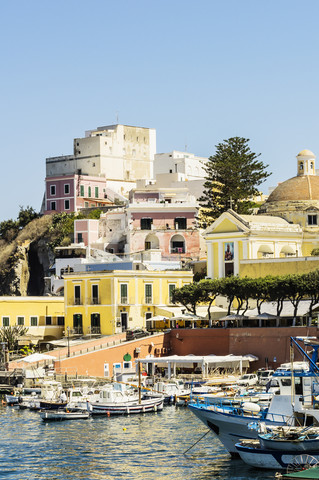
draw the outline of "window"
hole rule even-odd
[[[169,303],[173,303],[173,292],[176,288],[176,285],[174,284],[169,284]]]
[[[55,211],[56,209],[56,203],[57,202],[53,201],[51,203],[51,210]]]
[[[98,285],[92,285],[92,304],[98,304],[99,302],[99,290]]]
[[[70,192],[70,184],[64,184],[64,192],[65,194],[69,194]]]
[[[299,168],[302,172],[303,170],[303,162],[300,162]]]
[[[10,317],[2,317],[2,323],[3,327],[8,327],[10,324]]]
[[[120,289],[121,303],[123,304],[127,304],[128,302],[128,285],[126,284],[122,284],[120,285]]]
[[[45,324],[48,325],[52,325],[52,317],[50,316],[46,316],[45,319]]]
[[[54,196],[55,194],[56,196],[56,187],[55,185],[51,185],[50,188],[50,195]]]
[[[30,326],[32,327],[36,327],[38,324],[38,318],[33,316],[31,317],[30,318]]]
[[[147,304],[151,304],[152,302],[152,284],[145,284],[145,303]]]
[[[74,304],[76,305],[80,305],[81,303],[81,287],[79,285],[75,285],[77,286],[74,286]]]
[[[186,229],[187,227],[187,223],[186,218],[181,217],[177,217],[176,219],[175,217],[175,229]]]
[[[152,228],[153,219],[151,218],[142,218],[141,221],[141,229],[144,230],[151,230]]]
[[[95,187],[95,198],[99,198],[99,187]]]
[[[83,234],[82,233],[78,233],[77,235],[78,241],[78,243],[82,243],[83,241]]]
[[[91,197],[91,186],[89,186],[88,189],[88,197]]]
[[[17,319],[17,325],[19,326],[23,326],[24,324],[24,317],[20,316],[18,316]]]
[[[89,207],[89,203],[87,202],[85,202],[84,205],[85,208],[88,208]]]
[[[145,250],[147,250],[151,249],[151,242],[149,241],[145,241]]]
[[[69,200],[65,200],[64,202],[64,206],[65,210],[69,210],[70,208],[70,201]]]
[[[64,326],[65,324],[65,320],[64,316],[58,316],[57,319],[57,325],[60,326]]]
[[[317,215],[308,215],[308,225],[317,225]]]
[[[80,188],[80,196],[83,197],[84,197],[84,185],[81,185]]]

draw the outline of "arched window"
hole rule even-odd
[[[299,170],[302,171],[303,171],[304,167],[304,166],[303,162],[300,162],[299,166]]]
[[[170,242],[170,249],[171,253],[177,253],[182,254],[180,253],[185,253],[185,240],[183,236],[181,235],[173,235]]]

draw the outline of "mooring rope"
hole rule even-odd
[[[183,451],[183,455],[184,455],[198,443],[199,443],[199,441],[207,435],[211,430],[208,430],[205,434],[200,437],[195,443],[184,452]]]

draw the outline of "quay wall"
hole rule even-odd
[[[316,326],[313,327],[271,327],[249,328],[193,329],[175,329],[170,332],[170,336],[171,354],[182,355],[192,354],[197,355],[207,355],[211,354],[220,355],[225,355],[229,354],[238,355],[252,354],[258,357],[258,361],[252,362],[251,367],[252,371],[266,366],[267,360],[269,368],[277,368],[281,363],[290,362],[290,351],[289,349],[291,336],[319,336],[319,331]],[[301,360],[301,356],[295,351],[295,361]]]

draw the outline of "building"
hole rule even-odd
[[[64,280],[65,310],[65,327],[74,334],[82,335],[93,334],[109,335],[137,327],[146,328],[148,320],[157,314],[157,310],[172,304],[172,293],[175,288],[180,288],[184,285],[192,282],[193,274],[189,271],[135,271],[131,270],[123,271],[115,270],[111,272],[102,271],[98,272],[84,272],[65,274]]]
[[[107,179],[107,187],[114,191],[124,195],[135,186],[136,179],[148,179],[153,178],[153,163],[156,150],[156,133],[155,129],[122,125],[110,125],[87,131],[84,138],[74,138],[73,154],[65,156],[46,158],[46,182],[48,183],[50,177],[58,177],[78,174],[83,182],[83,176]],[[88,199],[95,198],[95,192],[91,191],[92,195],[87,195]]]
[[[319,247],[319,178],[316,174],[315,167],[315,155],[308,150],[303,150],[297,156],[297,175],[278,185],[269,196],[267,200],[261,207],[257,215],[239,215],[231,209],[224,213],[206,230],[204,234],[207,246],[207,273],[209,278],[223,277],[231,274],[254,277],[275,274],[306,273],[319,267],[319,258],[311,256],[312,250]]]
[[[24,338],[29,343],[35,344],[61,338],[64,330],[64,297],[14,297],[6,296],[0,298],[0,309],[1,327],[15,326],[16,325],[23,326],[28,329]]]
[[[187,188],[190,194],[194,196],[197,200],[203,195],[203,186],[206,174],[204,167],[209,158],[195,156],[194,154],[186,152],[180,152],[175,150],[169,153],[164,153],[156,154],[154,158],[154,175],[157,187],[162,188]]]

